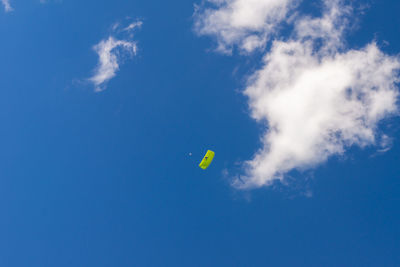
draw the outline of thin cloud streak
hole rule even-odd
[[[142,21],[138,21],[134,22],[130,24],[122,30],[125,31],[131,31],[136,28],[141,27],[143,23]]]
[[[103,40],[93,48],[99,56],[99,62],[94,75],[89,79],[95,86],[95,91],[98,92],[105,90],[105,83],[114,77],[119,69],[119,59],[118,61],[119,54],[116,50],[119,48],[126,51],[131,55],[136,55],[137,48],[135,43],[126,41],[118,40],[114,39],[113,37],[109,37],[107,40]]]
[[[106,39],[101,40],[100,42],[93,47],[94,51],[98,54],[99,60],[97,67],[95,68],[93,76],[89,80],[95,87],[95,91],[98,92],[105,90],[107,82],[116,76],[116,74],[119,69],[120,63],[123,58],[127,56],[130,58],[136,55],[137,51],[137,43],[129,39],[133,37],[131,31],[143,24],[139,21],[131,24],[123,29],[124,32],[129,32],[129,38],[125,40],[116,39],[114,36],[110,36]],[[119,24],[115,24],[113,28],[114,31],[118,32],[117,29],[119,26]]]

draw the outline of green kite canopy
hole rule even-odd
[[[208,168],[212,161],[214,157],[215,153],[212,151],[210,150],[209,149],[203,159],[199,165],[200,168],[204,169],[204,170]]]

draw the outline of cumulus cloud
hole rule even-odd
[[[244,93],[248,98],[253,118],[269,125],[262,138],[263,146],[252,159],[245,163],[245,175],[235,182],[235,186],[247,188],[269,185],[274,179],[283,179],[288,172],[295,169],[304,170],[315,166],[327,160],[329,156],[344,153],[348,147],[356,145],[362,147],[376,144],[378,123],[384,118],[398,111],[396,104],[398,93],[396,85],[399,81],[398,71],[400,67],[399,58],[384,54],[373,42],[359,50],[344,50],[343,35],[351,9],[343,5],[341,1],[331,1],[325,0],[326,10],[321,18],[304,17],[296,22],[294,37],[287,41],[274,41],[271,49],[264,58],[264,66],[252,76]],[[386,136],[377,139],[386,140]]]
[[[262,139],[263,147],[250,161],[246,162],[246,176],[242,178],[245,187],[268,185],[275,179],[282,179],[287,172],[294,169],[305,169],[323,162],[331,155],[344,153],[346,148],[354,145],[365,146],[375,144],[377,127],[380,120],[397,110],[396,103],[398,92],[395,85],[398,80],[397,71],[400,66],[399,60],[382,53],[373,42],[361,50],[353,50],[343,53],[326,54],[313,51],[312,43],[304,43],[297,41],[290,42],[275,42],[271,51],[265,58],[265,66],[255,74],[245,92],[248,97],[252,115],[256,120],[268,122],[268,128]]]
[[[98,54],[99,60],[97,67],[95,68],[93,76],[89,80],[95,87],[95,91],[98,92],[105,90],[107,82],[111,79],[116,76],[117,71],[119,70],[119,66],[122,59],[127,56],[131,57],[137,54],[137,43],[131,40],[132,35],[132,31],[136,28],[141,26],[142,22],[138,21],[130,24],[126,27],[121,30],[117,30],[120,26],[119,24],[115,24],[112,31],[116,33],[121,32],[129,32],[129,38],[125,39],[117,39],[112,36],[102,40],[97,44],[93,47],[94,51]]]
[[[2,3],[4,7],[6,12],[10,12],[13,11],[13,8],[12,8],[10,3],[9,0],[1,0],[1,4]]]
[[[203,35],[210,35],[216,37],[218,44],[217,50],[226,53],[231,52],[233,46],[238,46],[242,51],[249,52],[254,51],[255,49],[264,47],[270,36],[275,31],[278,26],[298,1],[296,0],[206,0],[201,6],[197,6],[194,16],[195,20],[195,29],[198,34]]]
[[[371,145],[376,145],[388,149],[390,138],[377,130],[381,120],[397,112],[398,89],[400,62],[399,57],[387,55],[373,42],[358,50],[346,49],[344,34],[349,25],[353,10],[341,0],[324,0],[324,9],[320,17],[303,16],[297,15],[293,22],[293,32],[288,36],[272,41],[271,48],[263,57],[263,66],[252,75],[248,82],[244,93],[248,100],[252,118],[265,125],[266,129],[261,138],[262,146],[251,159],[244,163],[244,174],[233,181],[235,187],[242,188],[251,188],[271,185],[274,180],[283,180],[291,170],[306,170],[324,162],[332,155],[341,155],[351,146],[365,147]],[[260,1],[220,0],[213,2],[219,9],[208,9],[198,16],[196,26],[201,34],[210,34],[216,36],[221,52],[235,45],[247,51],[265,45],[268,35],[272,32],[274,23],[279,23],[286,15],[290,6],[290,1]],[[254,45],[246,46],[249,40],[257,40]]]

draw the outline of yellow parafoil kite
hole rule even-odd
[[[204,169],[204,170],[208,168],[212,161],[214,157],[215,153],[212,151],[210,150],[209,149],[203,159],[199,165],[200,168]]]

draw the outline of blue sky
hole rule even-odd
[[[3,0],[0,12],[0,74],[0,113],[2,125],[0,176],[0,266],[359,266],[400,266],[400,198],[399,161],[400,153],[397,102],[400,41],[400,3],[394,0],[341,2],[331,0],[332,5],[306,0],[300,2],[267,0],[206,2],[196,1],[39,1]],[[208,170],[202,171],[197,165],[208,148],[214,150],[217,156]]]

